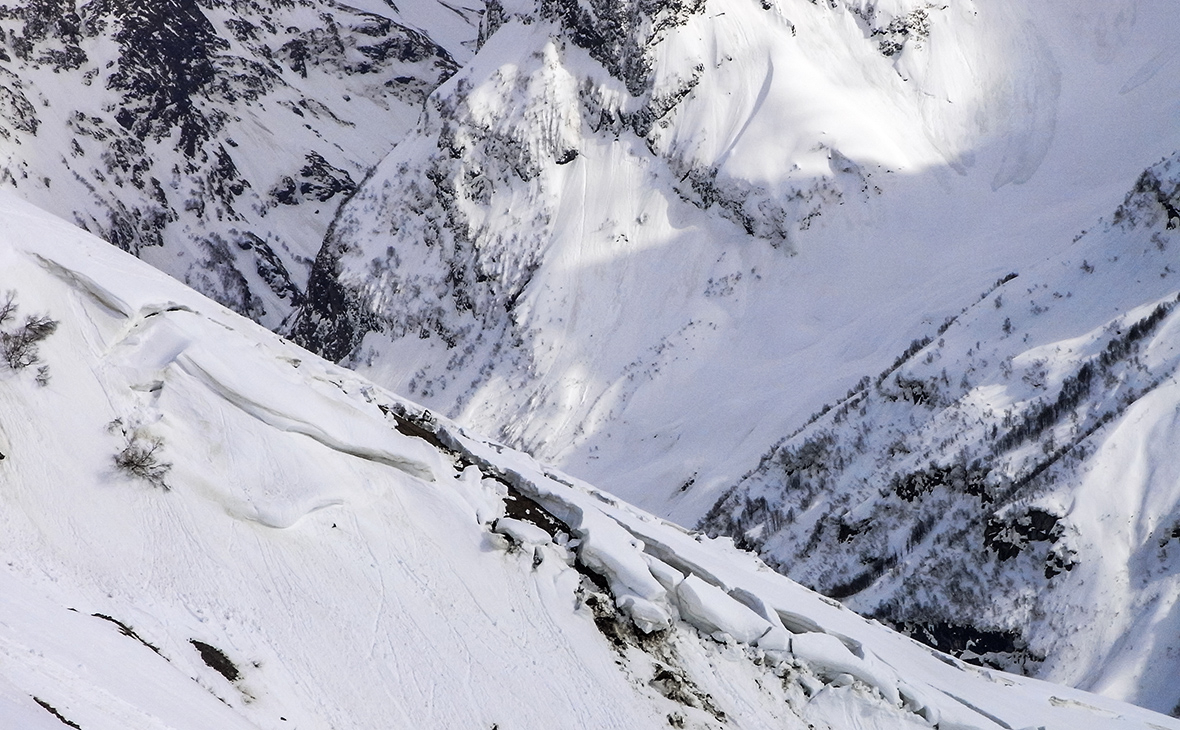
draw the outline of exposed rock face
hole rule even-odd
[[[116,0],[42,0],[0,5],[0,24],[9,42],[0,48],[0,137],[4,137],[3,182],[24,197],[72,220],[254,319],[275,327],[301,300],[309,265],[338,203],[355,189],[355,180],[411,126],[426,95],[457,68],[452,53],[467,54],[456,36],[449,51],[403,21],[391,5],[376,13],[331,1],[179,0],[145,3]]]
[[[298,342],[335,360],[355,357],[366,333],[378,328],[390,338],[438,336],[463,366],[476,345],[523,336],[511,312],[539,265],[553,230],[559,168],[577,160],[586,122],[596,125],[592,133],[615,136],[631,129],[641,137],[691,89],[691,85],[671,101],[653,92],[651,50],[665,31],[703,9],[703,2],[651,2],[635,4],[606,1],[584,5],[574,0],[547,1],[515,9],[493,2],[485,16],[480,39],[484,45],[507,22],[515,27],[504,35],[517,40],[527,25],[539,30],[523,34],[533,47],[518,69],[496,71],[490,78],[479,60],[430,103],[415,137],[383,164],[353,205],[344,211],[320,253],[309,284],[310,299],[292,330]],[[586,51],[613,91],[626,90],[627,99],[611,102],[600,98],[605,89],[592,78],[578,79],[566,55],[580,56]],[[391,246],[360,244],[374,220]],[[371,256],[360,277],[342,269],[341,260]]]
[[[706,231],[718,227],[729,238],[751,240],[785,258],[795,250],[794,239],[845,200],[866,201],[881,191],[871,179],[878,167],[855,162],[830,142],[806,148],[807,167],[790,166],[792,151],[771,150],[788,159],[772,179],[735,171],[732,160],[755,144],[740,145],[742,129],[709,119],[719,89],[745,65],[758,67],[764,89],[743,89],[742,109],[756,115],[775,76],[760,56],[778,43],[790,43],[795,28],[776,7],[742,6],[743,22],[767,25],[747,49],[714,27],[702,0],[650,2],[550,0],[490,4],[480,31],[480,51],[473,61],[430,99],[418,129],[381,164],[340,213],[312,269],[306,302],[289,331],[299,343],[334,360],[392,370],[389,381],[453,414],[486,401],[489,381],[507,382],[519,397],[504,410],[552,405],[551,386],[538,386],[533,376],[549,370],[553,344],[540,334],[552,323],[568,319],[572,301],[555,280],[557,262],[589,247],[590,231],[571,233],[572,219],[594,220],[620,259],[650,246],[670,245],[686,229],[701,232],[689,256],[709,260],[724,253]],[[661,353],[668,339],[703,323],[686,312],[642,334],[642,348]],[[732,294],[745,272],[725,271],[686,285]],[[515,444],[538,448],[542,436],[516,432],[501,418],[481,424]],[[619,187],[643,186],[643,196],[611,199]],[[666,224],[670,208],[691,222]],[[818,24],[840,10],[815,9]],[[592,298],[614,297],[608,283]],[[619,365],[631,369],[655,365],[644,361]],[[873,45],[857,32],[851,43]]]

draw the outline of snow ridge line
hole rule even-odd
[[[388,415],[422,433],[417,434],[449,452],[460,465],[474,465],[488,477],[507,483],[562,521],[582,541],[574,557],[580,565],[607,579],[617,606],[644,635],[673,627],[679,618],[706,637],[725,645],[735,641],[751,648],[746,657],[763,656],[772,667],[803,666],[830,682],[848,676],[875,690],[890,706],[903,708],[937,726],[944,714],[962,721],[961,715],[901,679],[901,673],[854,638],[828,630],[812,619],[770,603],[746,588],[731,585],[720,576],[647,532],[589,503],[583,504],[573,495],[582,494],[619,512],[632,512],[639,522],[652,521],[700,542],[704,535],[688,533],[676,525],[638,513],[603,492],[531,464],[531,457],[514,454],[520,463],[511,468],[485,451],[489,449],[501,457],[514,453],[493,442],[478,441],[425,411],[415,413],[400,403],[381,407]],[[991,714],[939,689],[971,712],[970,722],[959,726],[987,730],[1013,727]],[[664,590],[650,591],[653,580]],[[594,551],[586,549],[592,545],[606,546]]]

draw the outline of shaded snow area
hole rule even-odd
[[[1180,381],[1180,258],[1180,156],[1173,155],[1143,172],[1121,204],[1057,256],[1001,278],[973,304],[906,349],[891,367],[863,381],[778,445],[713,508],[701,525],[712,534],[729,534],[793,578],[965,658],[1079,686],[1167,712],[1180,713],[1180,544]]]
[[[1110,211],[1145,167],[1180,147],[1180,81],[1172,51],[1180,20],[1169,2],[947,2],[832,0],[598,2],[490,2],[474,57],[430,96],[418,125],[342,208],[310,275],[307,301],[289,332],[297,341],[437,410],[681,523],[692,524],[777,441],[869,373],[881,372],[911,340],[933,330],[1001,276],[1062,252],[1076,233]]]
[[[486,441],[269,333],[108,245],[5,194],[0,199],[0,290],[14,293],[0,336],[6,364],[0,366],[0,717],[6,726],[26,728],[386,728],[390,727],[599,728],[1175,728],[1176,720],[1103,697],[972,666],[928,649],[792,582],[725,540],[687,532],[494,442]],[[25,358],[8,357],[21,342]]]
[[[414,126],[424,98],[472,54],[478,10],[463,3],[416,2],[404,14],[383,0],[365,2],[240,0],[39,0],[0,3],[0,186],[95,233],[247,316],[275,328],[301,301],[311,263],[340,201],[353,192],[371,166]]]

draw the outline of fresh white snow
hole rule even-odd
[[[350,362],[374,379],[679,522],[691,524],[775,442],[864,376],[882,370],[912,339],[928,334],[1006,272],[1020,270],[1067,248],[1074,235],[1109,213],[1143,169],[1180,146],[1180,76],[1167,73],[1178,20],[1167,2],[883,3],[743,2],[705,4],[698,12],[652,11],[663,27],[634,30],[651,65],[648,88],[637,96],[571,39],[572,32],[526,2],[508,4],[507,20],[458,74],[436,91],[418,128],[384,160],[342,213],[325,249],[340,255],[338,279],[379,322]],[[927,22],[907,38],[886,30],[921,11]],[[887,37],[905,41],[892,56],[880,52]],[[628,114],[655,115],[647,127]]]
[[[728,528],[784,571],[882,617],[897,607],[1023,632],[1039,676],[1174,714],[1180,529],[1175,317],[1169,312],[1067,415],[1026,438],[1003,431],[1052,402],[1131,328],[1176,301],[1173,220],[1111,221],[1111,214],[1143,169],[1180,148],[1178,17],[1166,0],[917,3],[912,0],[665,2],[616,18],[610,4],[406,2],[204,5],[196,12],[222,41],[181,60],[224,80],[185,97],[202,143],[184,153],[185,127],[152,127],[153,82],[132,95],[114,87],[133,62],[102,26],[37,25],[31,6],[0,16],[0,186],[79,223],[275,329],[307,293],[339,306],[306,278],[325,230],[319,283],[342,287],[362,338],[340,353],[362,376],[328,366],[9,198],[0,290],[14,289],[21,314],[47,311],[63,324],[40,348],[50,371],[0,369],[1,532],[8,563],[0,720],[61,724],[33,695],[83,727],[334,726],[551,726],[571,714],[588,726],[795,722],[856,726],[1029,724],[1004,714],[1045,697],[957,688],[967,670],[900,639],[864,638],[811,594],[791,593],[748,557],[682,531],[391,395],[365,377],[668,519],[692,525],[735,483]],[[998,438],[1006,445],[985,500],[940,490],[915,506],[890,481],[950,463]],[[831,434],[850,460],[824,489],[792,494],[762,466]],[[797,429],[864,376],[882,372],[913,338],[938,334],[878,392]],[[225,649],[243,675],[233,682],[212,671],[190,639]],[[1053,694],[1049,726],[1083,706],[1123,708],[1078,694]],[[536,524],[515,493],[536,499],[565,526]],[[93,3],[84,17],[132,28],[135,6],[104,16]],[[464,699],[436,699],[434,687],[458,670]],[[521,639],[559,648],[548,675]],[[116,466],[116,454],[148,460],[139,478]],[[118,634],[122,621],[160,651]]]
[[[787,580],[729,543],[685,531],[509,449],[478,437],[282,340],[92,237],[5,194],[0,199],[0,289],[14,291],[22,313],[46,312],[61,324],[39,349],[51,377],[42,387],[30,369],[0,369],[0,717],[30,729],[62,726],[33,696],[82,728],[576,727],[765,727],[1180,728],[1176,720],[1096,695],[978,668],[941,656]],[[161,439],[158,460],[170,464],[163,489],[114,466],[127,438]],[[533,500],[563,523],[551,542],[537,535],[546,520],[504,516],[509,491]],[[646,635],[639,627],[660,611],[670,628]],[[779,632],[752,640],[760,621]]]

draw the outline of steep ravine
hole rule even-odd
[[[1172,675],[1177,663],[1175,602],[1180,595],[1180,473],[1175,468],[1176,412],[1180,405],[1180,281],[1175,253],[1180,243],[1180,156],[1174,155],[1147,169],[1114,213],[1077,237],[1062,255],[1003,278],[971,305],[900,355],[893,367],[864,381],[777,445],[699,523],[711,534],[729,534],[787,575],[937,646],[978,662],[1103,691],[1170,713],[1180,704],[1180,691],[1159,677]]]

